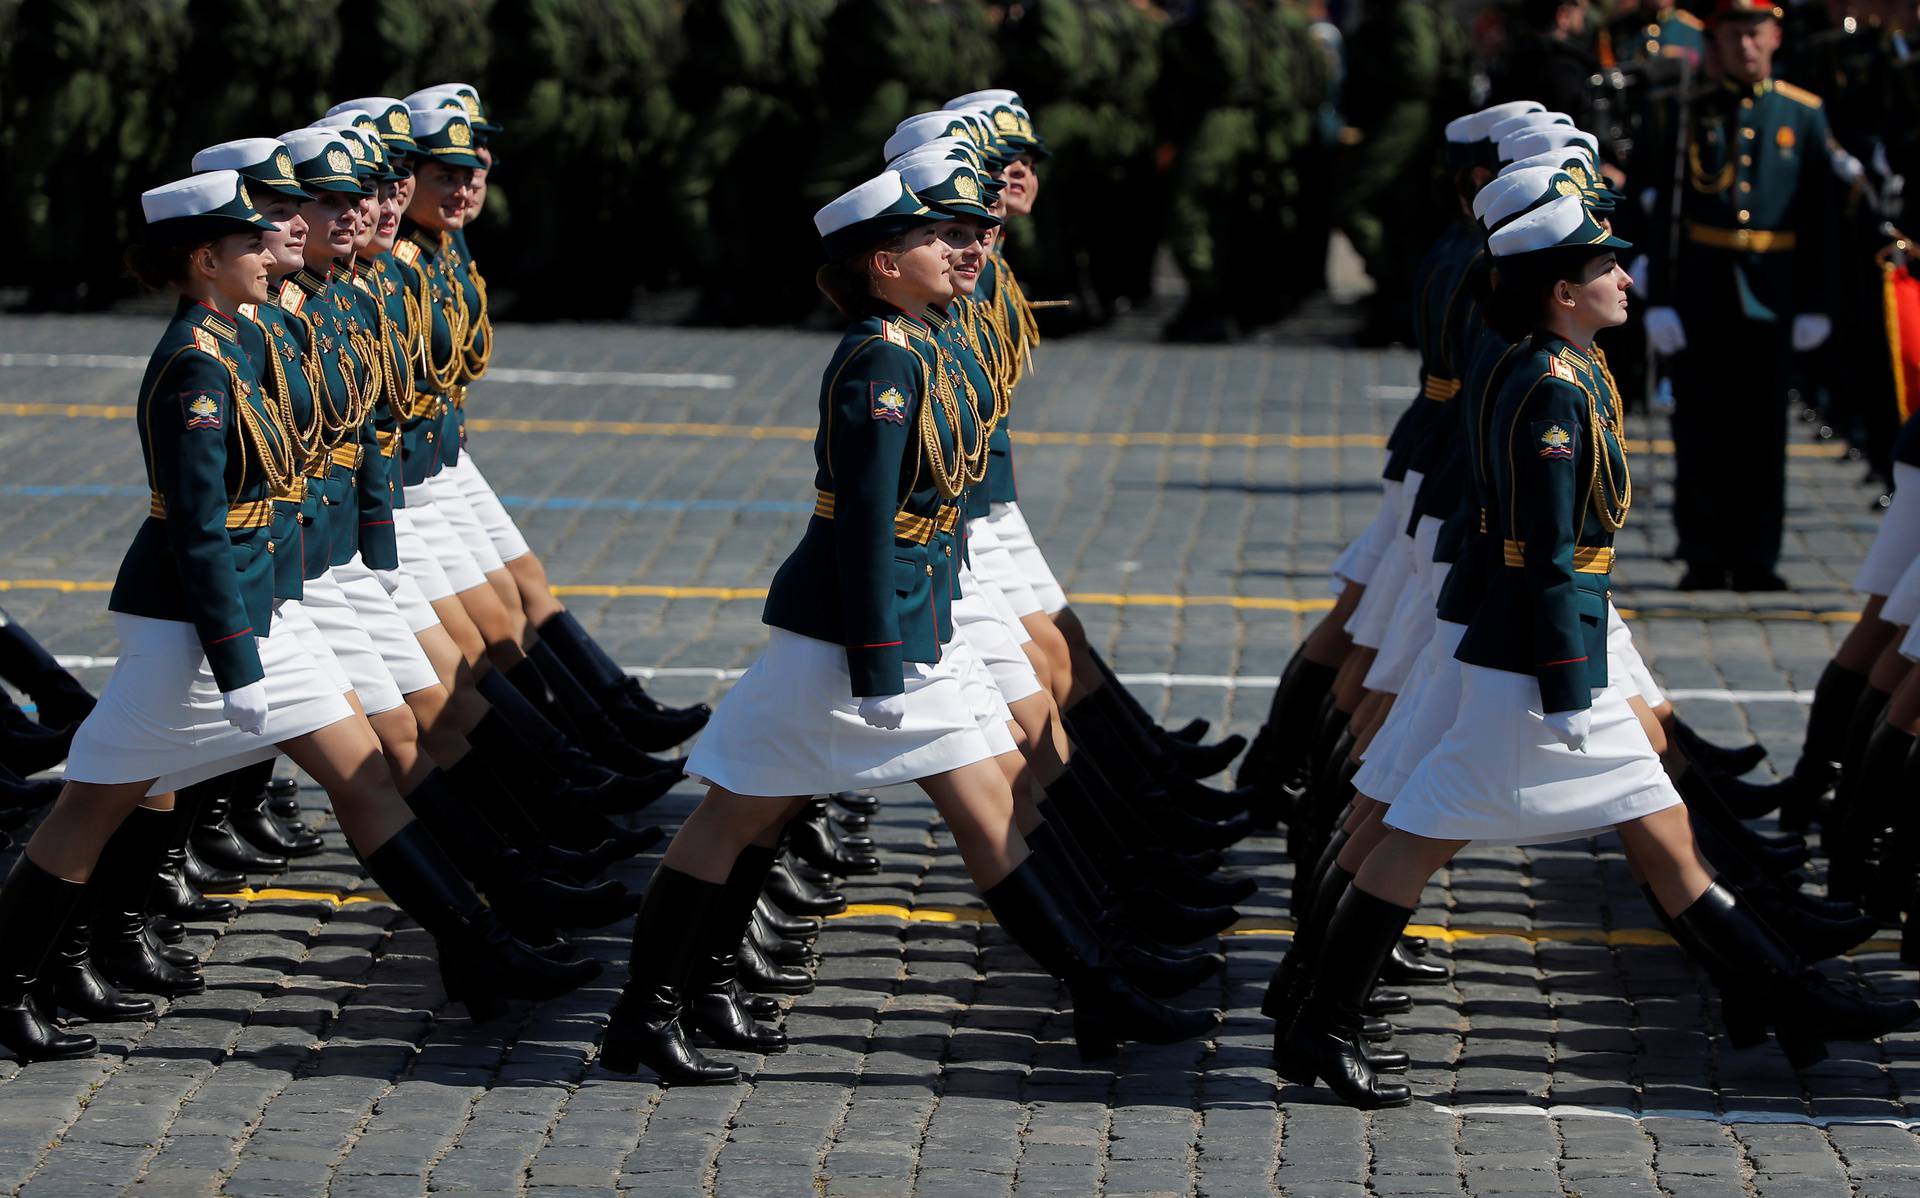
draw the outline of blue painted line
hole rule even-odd
[[[612,511],[632,513],[714,512],[737,512],[786,514],[812,512],[812,504],[788,501],[696,499],[692,500],[567,496],[524,496],[504,495],[499,497],[505,507],[533,511]],[[149,493],[145,488],[106,484],[0,484],[0,496],[67,498],[72,497],[112,497],[145,498]]]

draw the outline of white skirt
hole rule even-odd
[[[425,487],[414,488],[424,499],[416,508],[410,496],[408,506],[393,509],[397,551],[402,572],[411,582],[422,600],[430,604],[453,597],[455,588],[440,564],[437,555],[422,534],[420,522],[430,505],[424,501]],[[409,624],[419,631],[416,612],[408,615]],[[402,603],[403,613],[407,612],[407,605]]]
[[[969,697],[965,642],[945,645],[940,662],[930,665],[908,663],[904,670],[906,715],[900,728],[882,731],[861,720],[842,646],[771,627],[767,648],[720,702],[696,743],[685,770],[690,775],[738,794],[761,796],[804,796],[906,783],[996,756]]]
[[[1069,605],[1066,596],[1040,549],[1022,512],[1017,503],[994,503],[984,522],[991,526],[1001,545],[1012,558],[1019,575],[1026,582],[1043,612],[1051,616]]]
[[[1584,751],[1576,753],[1555,740],[1542,719],[1538,684],[1532,676],[1462,663],[1458,717],[1435,748],[1418,763],[1384,820],[1389,826],[1426,838],[1496,845],[1525,845],[1580,839],[1681,803],[1621,687],[1611,685],[1593,692],[1591,732]]]
[[[1398,509],[1398,496],[1403,483],[1392,480],[1384,480],[1379,508],[1373,519],[1356,539],[1337,558],[1330,571],[1334,585],[1331,590],[1337,595],[1347,583],[1368,585],[1393,532],[1399,531],[1392,526],[1393,515]]]
[[[434,498],[434,509],[445,518],[449,527],[483,575],[504,569],[504,563],[482,523],[473,510],[457,472],[459,467],[445,469],[426,483]],[[463,452],[462,465],[468,460]]]
[[[1881,613],[1882,619],[1899,626],[1912,626],[1920,615],[1920,557],[1908,564],[1886,596]]]
[[[483,572],[449,521],[448,516],[434,501],[434,489],[430,483],[406,488],[406,507],[394,510],[406,512],[413,532],[417,534],[456,594],[488,584]]]
[[[192,624],[112,612],[119,643],[118,659],[97,704],[75,734],[65,775],[76,782],[118,784],[162,778],[206,766],[215,766],[191,781],[225,772],[220,763],[248,750],[259,750],[258,760],[275,754],[277,743],[321,729],[353,715],[340,690],[309,654],[301,638],[301,625],[307,623],[296,607],[291,615],[274,617],[268,636],[256,640],[265,673],[268,713],[265,730],[259,736],[240,731],[224,720],[222,697]],[[152,790],[162,794],[170,785]]]
[[[316,629],[322,645],[340,665],[369,717],[403,706],[402,693],[373,640],[356,605],[348,597],[333,570],[306,582],[301,603]],[[400,623],[397,611],[392,615],[395,623]],[[409,632],[407,640],[417,646]]]
[[[1043,613],[1042,605],[1009,553],[986,519],[972,519],[967,522],[968,561],[976,576],[994,586],[1016,617]]]
[[[1900,654],[1909,661],[1920,662],[1920,631],[1916,631],[1919,626],[1909,628],[1902,638],[1899,648]]]
[[[952,618],[957,638],[964,639],[987,670],[1004,705],[1028,698],[1042,690],[1030,660],[1009,632],[998,608],[968,567],[963,565],[960,574],[961,598],[952,601]]]
[[[1911,564],[1920,558],[1920,468],[1896,462],[1893,467],[1893,488],[1891,505],[1883,515],[1872,545],[1853,582],[1853,590],[1862,594],[1887,596]]]
[[[472,511],[491,540],[496,553],[503,562],[510,562],[531,552],[528,544],[467,449],[463,446],[459,463],[445,472],[456,477]]]
[[[1410,671],[1425,644],[1431,639],[1436,619],[1436,603],[1432,578],[1439,571],[1433,555],[1442,522],[1435,517],[1422,517],[1416,528],[1410,556],[1411,576],[1403,587],[1377,655],[1363,682],[1367,689],[1390,694],[1400,694]]]
[[[1658,708],[1665,700],[1664,695],[1634,643],[1630,630],[1609,599],[1607,643],[1610,683],[1616,683],[1630,694],[1638,694],[1650,708]]]
[[[329,571],[352,607],[399,692],[402,696],[442,684],[416,635],[420,632],[439,623],[431,607],[403,572],[400,576],[400,587],[391,595],[357,555],[348,563]],[[426,622],[417,628],[406,607],[423,608]]]
[[[1388,717],[1371,742],[1353,783],[1359,794],[1384,804],[1393,804],[1415,766],[1438,743],[1459,715],[1461,664],[1454,656],[1467,625],[1436,619],[1434,633],[1410,674],[1407,687],[1399,696]]]

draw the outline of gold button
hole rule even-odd
[[[950,557],[952,552],[951,544],[943,547],[945,554]]]
[[[1753,101],[1751,97],[1742,99],[1741,106],[1744,109],[1751,109],[1753,106]]]
[[[930,578],[934,572],[932,564],[928,563],[925,567],[925,572]]]
[[[274,542],[270,541],[269,542],[266,548],[267,552],[271,554],[275,552],[276,546]]]
[[[1744,166],[1750,166],[1752,163],[1752,157],[1746,154],[1740,155],[1740,164]]]
[[[1751,212],[1742,208],[1737,214],[1737,218],[1741,223],[1745,223],[1751,221]]]
[[[1752,189],[1752,185],[1749,181],[1742,180],[1739,184],[1739,189],[1743,192],[1750,192]]]
[[[1741,134],[1744,139],[1751,140],[1755,137],[1755,131],[1751,128],[1742,127]]]

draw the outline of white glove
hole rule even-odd
[[[1648,309],[1645,320],[1646,334],[1650,342],[1659,353],[1670,356],[1686,350],[1687,342],[1685,331],[1677,311],[1671,307],[1659,306]]]
[[[1555,738],[1572,751],[1584,752],[1591,728],[1591,709],[1581,709],[1577,711],[1546,713],[1543,719],[1549,731]]]
[[[268,714],[268,701],[266,684],[263,680],[250,683],[238,689],[222,693],[223,717],[239,731],[257,735],[263,732]]]
[[[885,730],[894,730],[900,727],[906,713],[906,703],[904,693],[895,695],[864,697],[859,701],[859,714],[863,721],[872,727]]]
[[[1795,317],[1791,328],[1791,344],[1795,352],[1808,352],[1820,347],[1830,336],[1832,327],[1830,318],[1824,314],[1804,313]]]
[[[375,569],[370,571],[389,596],[396,593],[402,583],[402,573],[397,569],[389,570]]]

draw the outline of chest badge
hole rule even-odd
[[[1792,128],[1783,125],[1776,130],[1775,141],[1778,148],[1784,152],[1791,152],[1796,144],[1796,136]]]

